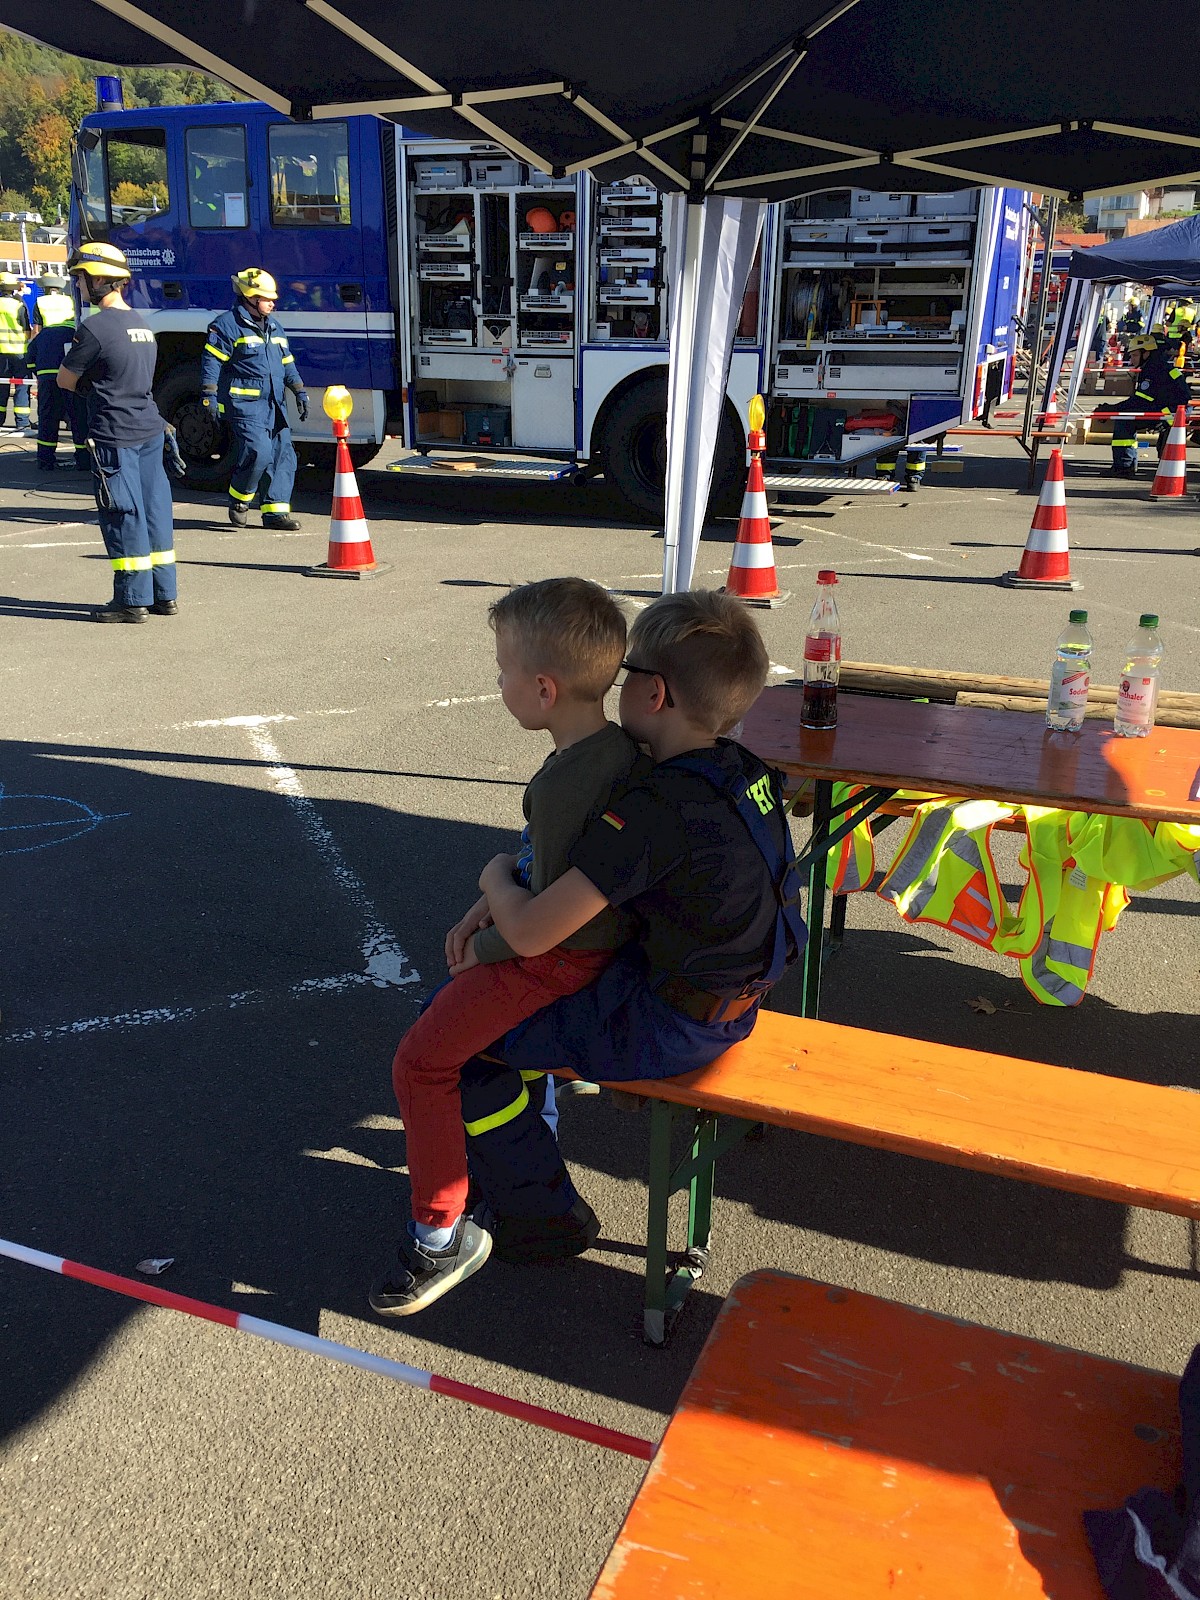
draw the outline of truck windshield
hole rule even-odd
[[[77,199],[82,238],[90,240],[103,240],[107,238],[108,224],[102,138],[96,129],[81,128],[74,150],[73,178]]]

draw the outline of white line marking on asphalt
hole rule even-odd
[[[465,697],[449,697],[426,703],[426,708],[447,708],[456,706],[491,703],[501,700],[501,693],[490,693],[488,694]]]
[[[769,671],[771,675],[792,675],[794,670],[791,667],[770,662]]]
[[[406,1165],[389,1166],[375,1161],[357,1152],[335,1146],[325,1150],[313,1148],[302,1149],[300,1153],[306,1157],[368,1167],[375,1170],[404,1173],[408,1170]]]
[[[369,971],[345,973],[325,978],[308,979],[281,989],[242,991],[194,1006],[153,1008],[85,1019],[44,1028],[34,1028],[1,1033],[0,1037],[7,1044],[37,1041],[43,1042],[104,1032],[196,1019],[207,1014],[239,1009],[246,1006],[265,1004],[274,999],[300,998],[313,993],[339,993],[356,987],[381,986],[377,977]]]
[[[801,523],[796,525],[812,533],[831,538],[845,540],[872,548],[877,548],[913,561],[934,561],[933,557],[854,536],[834,532],[826,528],[820,528]]]
[[[57,541],[7,545],[0,546],[0,550],[39,550],[51,548],[74,547],[93,547],[101,542],[99,538],[81,541]]]
[[[334,838],[313,801],[305,794],[295,771],[284,764],[282,754],[260,719],[242,724],[258,756],[269,764],[268,774],[275,790],[293,809],[307,838],[325,862],[338,886],[364,921],[362,951],[366,966],[366,976],[380,987],[403,987],[421,982],[420,976],[394,936],[380,921],[364,885],[346,862]]]
[[[284,714],[237,716],[227,718],[193,721],[170,725],[170,731],[224,727],[240,727],[247,728],[260,727],[274,723],[293,722],[305,717],[337,716],[357,714],[357,708],[332,708],[307,711],[299,714]]]

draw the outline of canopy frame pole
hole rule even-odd
[[[1049,287],[1052,268],[1053,240],[1059,205],[1058,195],[1051,195],[1043,212],[1035,212],[1043,237],[1043,263],[1034,328],[1034,339],[1031,347],[1030,372],[1020,439],[1021,447],[1031,456],[1031,471],[1036,458],[1036,450],[1031,436],[1036,396],[1037,383],[1049,296]],[[1043,411],[1047,396],[1043,395]]]
[[[671,341],[668,375],[667,439],[667,490],[671,488],[670,464],[684,457],[689,396],[691,392],[695,328],[698,306],[699,264],[704,216],[702,179],[688,194],[684,251],[679,280],[678,336]],[[677,593],[679,545],[683,510],[681,498],[668,495],[665,502],[662,594]]]

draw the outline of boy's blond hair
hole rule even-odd
[[[595,583],[576,577],[544,579],[515,588],[489,607],[488,620],[495,633],[513,646],[527,671],[552,676],[564,693],[584,701],[602,700],[614,681],[625,651],[626,623],[622,612],[606,591]]]
[[[723,592],[701,590],[662,596],[636,617],[629,634],[628,657],[663,674],[674,699],[694,722],[716,736],[737,724],[754,702],[766,681],[770,661],[756,622],[742,602]]]

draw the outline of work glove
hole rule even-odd
[[[308,418],[310,402],[309,397],[306,391],[300,389],[295,396],[298,418],[301,423],[305,422]]]
[[[164,431],[164,465],[169,475],[177,480],[182,480],[187,476],[188,467],[178,447],[175,429],[169,426]]]
[[[217,412],[217,397],[215,392],[206,392],[202,392],[201,401],[203,408],[212,413]]]

